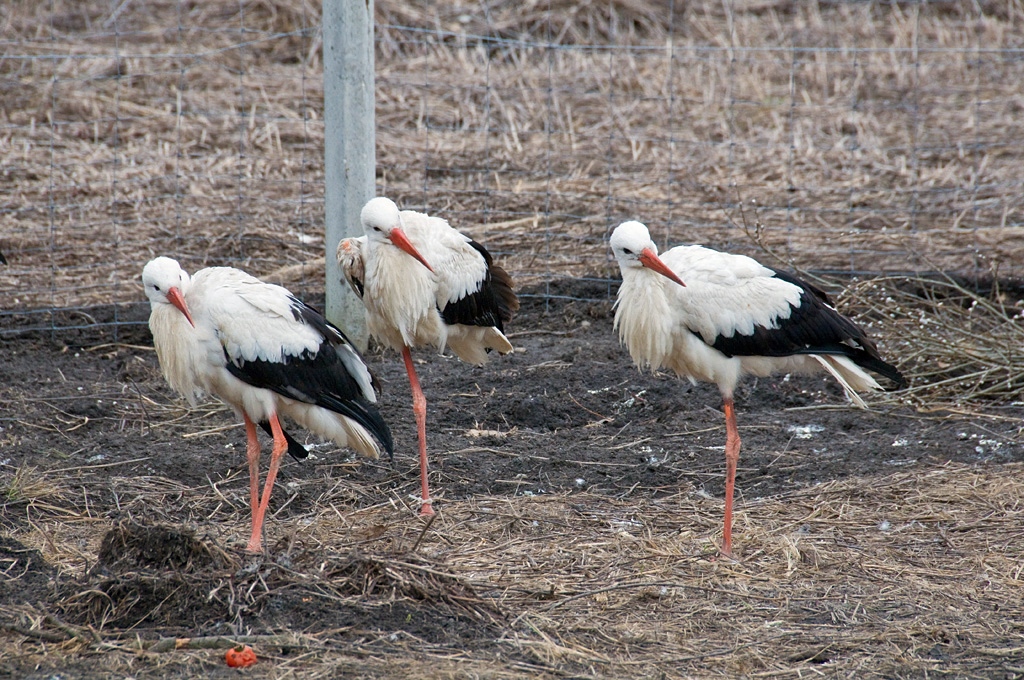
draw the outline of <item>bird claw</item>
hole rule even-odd
[[[261,554],[257,555],[250,553],[245,553],[245,562],[240,566],[236,572],[236,576],[245,576],[253,574],[260,570],[264,563],[264,556]]]
[[[722,549],[718,549],[709,556],[709,561],[713,563],[721,561],[730,563],[739,564],[740,560],[736,556],[734,552],[730,551],[727,552]]]

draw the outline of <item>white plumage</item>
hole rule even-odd
[[[442,315],[442,310],[478,294],[490,280],[493,266],[471,239],[450,226],[445,220],[414,211],[400,211],[388,198],[377,198],[367,204],[362,216],[366,236],[342,240],[338,249],[339,261],[348,281],[362,298],[367,309],[368,330],[378,341],[400,352],[404,347],[433,346],[442,352],[447,346],[462,360],[477,366],[486,362],[488,349],[504,354],[514,349],[501,330],[502,319],[471,317],[449,323]],[[413,255],[390,239],[397,227],[419,256]],[[484,313],[493,316],[494,310],[486,309]]]
[[[422,494],[421,514],[432,514],[426,475],[425,402],[411,361],[410,347],[429,345],[442,352],[448,346],[461,360],[477,365],[484,363],[492,350],[504,355],[513,349],[503,332],[503,326],[519,307],[509,275],[494,262],[485,248],[450,226],[445,220],[414,211],[400,211],[393,201],[380,196],[367,202],[360,215],[366,236],[341,240],[336,254],[345,277],[366,305],[368,330],[378,341],[402,353],[410,379],[419,434]]]
[[[391,434],[376,408],[375,381],[361,358],[342,333],[280,286],[267,284],[239,270],[225,267],[206,268],[190,277],[173,258],[159,257],[145,265],[142,280],[151,305],[150,327],[160,364],[170,386],[193,402],[207,394],[215,395],[233,408],[246,425],[253,527],[247,550],[260,551],[262,522],[281,457],[286,449],[297,457],[305,457],[305,449],[282,430],[278,415],[285,415],[310,431],[374,459],[380,454],[376,438],[391,452]],[[254,428],[259,423],[275,437],[270,467],[261,499],[257,497],[258,468],[260,449]]]
[[[837,312],[823,292],[796,278],[764,266],[749,257],[729,254],[694,245],[674,247],[660,257],[645,225],[632,221],[617,226],[609,240],[623,276],[616,303],[615,327],[637,366],[669,369],[691,381],[715,382],[724,398],[727,430],[726,514],[723,553],[731,554],[731,516],[734,479],[740,444],[733,408],[734,389],[743,375],[767,376],[774,373],[810,373],[825,370],[836,378],[856,405],[864,405],[857,392],[882,388],[868,370],[889,378],[899,387],[906,383],[898,370],[881,360],[873,343],[857,325]]]

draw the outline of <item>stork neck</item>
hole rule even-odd
[[[635,272],[633,285],[648,298],[645,306],[655,306],[659,309],[667,307],[668,296],[667,287],[677,285],[662,275],[646,268]]]

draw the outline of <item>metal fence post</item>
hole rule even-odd
[[[363,304],[344,282],[335,256],[337,245],[342,238],[363,234],[358,216],[362,206],[375,192],[374,29],[373,22],[374,0],[323,0],[323,28],[325,155],[325,236],[326,250],[325,313],[328,319],[342,329],[362,352],[369,343]]]

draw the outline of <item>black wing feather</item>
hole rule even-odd
[[[780,357],[802,354],[826,354],[846,356],[859,366],[883,376],[894,382],[897,388],[906,387],[907,381],[898,369],[882,360],[874,343],[858,325],[834,309],[828,296],[824,291],[787,273],[772,270],[776,277],[801,288],[801,295],[798,305],[790,307],[790,317],[778,320],[778,328],[756,325],[752,334],[746,335],[737,333],[730,337],[717,336],[712,343],[702,338],[708,344],[727,356],[757,356]]]
[[[356,291],[359,297],[362,298],[364,297],[364,282],[359,278],[353,275],[347,277],[349,282]]]
[[[489,327],[493,326],[504,332],[504,323],[510,321],[519,307],[519,301],[514,291],[510,275],[500,266],[494,263],[491,254],[480,244],[470,239],[469,244],[483,257],[487,266],[484,278],[477,290],[456,301],[448,303],[441,311],[443,320],[450,325],[457,324]]]
[[[305,351],[299,356],[286,356],[284,362],[274,362],[263,360],[248,361],[227,357],[227,369],[231,374],[250,385],[271,390],[285,397],[322,407],[350,418],[371,432],[381,443],[389,455],[393,457],[394,446],[391,432],[375,404],[366,399],[358,383],[348,371],[336,348],[344,344],[351,345],[342,331],[328,321],[317,311],[293,298],[292,309],[296,319],[312,327],[320,333],[323,340],[315,352]],[[374,377],[373,383],[376,390],[378,386]]]

